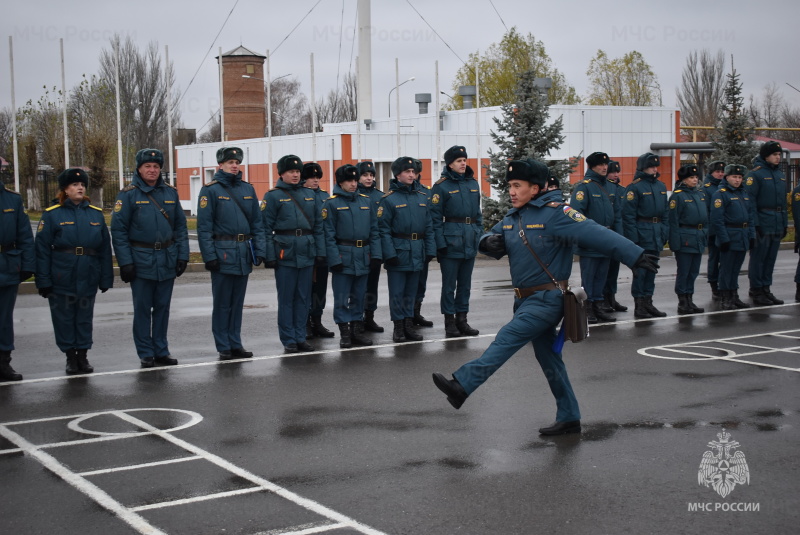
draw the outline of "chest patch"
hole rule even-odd
[[[583,191],[580,191],[576,193],[575,197],[577,201],[583,201],[585,197],[585,195]]]
[[[123,201],[121,200],[117,200],[114,207],[114,212],[118,212],[122,209],[123,205]]]
[[[635,195],[633,191],[629,191],[626,195],[626,199],[629,201],[630,201],[634,200],[635,196]]]
[[[714,202],[714,207],[716,208],[720,208],[722,205],[723,204],[721,199],[715,199]]]

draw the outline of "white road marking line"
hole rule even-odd
[[[252,487],[248,488],[222,492],[169,501],[160,502],[141,506],[131,507],[131,510],[137,512],[145,510],[150,510],[205,501],[227,497],[240,495],[270,490],[259,486],[260,487]]]
[[[259,532],[253,535],[311,535],[316,533],[320,533],[336,529],[349,527],[347,525],[327,522],[320,522],[322,523],[305,524],[296,526],[289,528]]]
[[[158,461],[133,465],[128,465],[106,469],[102,469],[78,473],[79,476],[84,477],[112,473],[129,470],[134,470],[142,468],[147,468],[155,466],[173,464],[177,463],[202,459],[202,457],[196,456],[189,456],[187,457]]]

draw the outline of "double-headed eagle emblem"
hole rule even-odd
[[[718,440],[709,442],[708,446],[711,450],[704,453],[698,472],[698,484],[708,487],[709,485],[723,498],[729,494],[737,484],[749,484],[750,477],[749,470],[743,451],[731,452],[741,446],[737,441],[731,441],[731,434],[724,429],[717,436]]]

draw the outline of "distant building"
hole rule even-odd
[[[265,98],[264,63],[266,56],[260,55],[242,46],[240,46],[230,51],[222,54],[222,68],[223,104],[225,128],[225,139],[230,141],[263,137],[266,131],[266,103]]]

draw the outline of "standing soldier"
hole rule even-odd
[[[267,242],[265,267],[275,268],[275,278],[278,296],[278,320],[279,336],[286,353],[315,350],[306,340],[306,325],[310,307],[313,267],[324,263],[325,248],[320,204],[314,192],[300,185],[303,162],[296,155],[286,155],[278,160],[277,165],[280,178],[275,188],[265,193],[261,205]]]
[[[11,367],[11,352],[15,349],[14,344],[13,312],[20,283],[31,277],[35,270],[35,253],[34,242],[29,219],[23,207],[20,193],[7,189],[0,181],[0,209],[3,216],[0,222],[0,381],[22,381],[22,376]]]
[[[615,197],[616,201],[615,207],[617,208],[615,215],[616,220],[614,229],[620,229],[615,231],[622,235],[622,206],[625,199],[625,188],[620,185],[620,179],[621,167],[618,161],[609,160],[606,178],[606,186],[611,194]],[[609,268],[603,292],[605,300],[605,312],[626,312],[629,308],[621,304],[616,300],[617,286],[617,282],[619,274],[620,262],[611,258],[609,262]]]
[[[800,253],[800,184],[792,190],[791,197],[793,219],[794,223],[795,234],[794,253]],[[795,301],[800,302],[800,259],[799,257],[794,280],[796,285]]]
[[[156,149],[142,149],[136,153],[136,168],[131,184],[119,192],[112,215],[111,232],[113,244],[122,282],[130,283],[134,305],[133,338],[142,368],[149,368],[158,365],[176,365],[178,360],[171,358],[167,339],[170,305],[175,278],[181,276],[187,267],[189,256],[188,235],[185,216],[176,189],[162,180],[163,153]]]
[[[585,159],[589,168],[586,172],[584,180],[576,185],[569,205],[600,225],[622,234],[621,220],[617,218],[619,199],[607,185],[606,176],[608,168],[609,158],[607,154],[602,152],[594,152]],[[587,317],[589,324],[617,321],[614,317],[608,314],[603,307],[605,300],[603,293],[609,269],[610,258],[592,247],[576,247],[576,254],[580,256],[581,283],[588,296],[585,303]]]
[[[720,271],[718,285],[721,298],[721,310],[748,309],[749,305],[741,301],[738,294],[738,278],[747,250],[752,248],[755,242],[754,219],[755,210],[748,192],[742,185],[743,178],[746,168],[742,165],[728,164],[725,169],[725,177],[713,199],[710,219],[720,252]]]
[[[707,271],[707,279],[712,291],[712,297],[715,301],[720,299],[718,284],[720,261],[720,252],[717,246],[713,226],[709,226],[707,245],[708,250]],[[703,186],[709,214],[711,210],[713,196],[719,188],[724,175],[725,167],[725,163],[721,161],[714,161],[709,164],[709,170],[704,182]]]
[[[384,332],[384,328],[374,321],[374,314],[377,309],[378,295],[378,287],[381,270],[380,261],[375,262],[371,261],[370,268],[367,280],[366,292],[364,302],[364,327],[366,331],[380,333]],[[363,161],[358,164],[359,181],[358,190],[359,194],[366,195],[371,201],[371,206],[377,218],[377,212],[380,201],[384,193],[376,188],[376,176],[374,164],[370,161]]]
[[[445,333],[447,337],[475,336],[480,333],[467,323],[472,276],[479,238],[482,232],[482,218],[479,187],[472,170],[467,164],[467,152],[464,146],[453,146],[444,153],[446,166],[440,178],[432,188],[431,205],[432,224],[441,271],[442,283],[440,308],[445,320]]]
[[[415,326],[428,327],[433,327],[433,322],[425,318],[421,313],[421,307],[426,293],[429,268],[429,263],[425,263],[421,272],[420,272],[417,292],[414,305],[414,310],[413,323]],[[418,159],[412,158],[414,165],[415,180],[416,186],[420,192],[424,193],[427,198],[429,207],[432,196],[431,189],[421,183],[421,174],[423,169],[421,161]]]
[[[311,339],[315,337],[328,338],[334,337],[334,333],[323,326],[321,322],[321,318],[325,307],[328,283],[328,265],[325,261],[314,266],[312,274],[312,281],[310,311],[306,326],[307,338]],[[315,162],[304,163],[301,173],[301,184],[314,192],[317,202],[320,206],[330,196],[328,192],[320,188],[320,181],[323,177],[323,171],[320,165]]]
[[[260,265],[265,257],[264,230],[256,194],[252,185],[243,181],[239,167],[242,161],[243,151],[237,147],[221,147],[215,155],[219,166],[213,180],[202,188],[199,195],[197,223],[198,240],[205,267],[211,274],[213,303],[212,320],[212,331],[220,360],[252,357],[253,353],[243,348],[241,340],[243,309],[248,280],[253,265]]]
[[[665,185],[659,181],[658,167],[661,159],[653,153],[645,153],[638,158],[636,171],[633,182],[627,186],[625,196],[626,200],[623,204],[623,228],[625,237],[642,247],[648,255],[658,256],[668,238],[668,228],[667,219],[669,210]],[[652,298],[655,288],[655,273],[648,271],[639,271],[634,278],[631,289],[635,304],[634,317],[639,318],[666,317],[666,313],[660,311],[653,305]]]
[[[387,272],[390,301],[390,313],[394,325],[393,342],[417,341],[422,340],[422,336],[415,331],[413,319],[420,274],[427,263],[435,257],[435,245],[427,195],[421,190],[415,179],[415,159],[405,156],[393,161],[391,168],[395,179],[391,181],[390,192],[384,196],[378,209],[377,217],[381,240],[381,250]]]
[[[697,189],[699,178],[699,172],[696,164],[682,166],[678,171],[678,181],[669,202],[669,245],[676,257],[677,267],[675,290],[679,301],[678,314],[703,313],[704,309],[696,306],[693,301],[694,283],[699,273],[702,254],[706,247],[708,226],[708,214],[704,191]]]
[[[325,233],[328,264],[332,273],[332,281],[334,300],[334,319],[340,330],[340,347],[368,346],[373,343],[363,336],[364,297],[370,265],[380,266],[380,242],[376,218],[370,198],[357,192],[359,176],[357,167],[345,164],[337,169],[335,175],[337,185],[332,196],[325,202],[322,211]]]
[[[786,184],[785,175],[780,169],[782,147],[777,141],[770,141],[763,144],[755,161],[755,168],[750,171],[745,179],[745,184],[755,208],[755,220],[756,242],[750,253],[748,273],[750,284],[749,294],[756,306],[768,306],[774,304],[784,304],[783,300],[776,298],[771,291],[772,277],[780,243],[788,231],[788,215],[786,211]]]
[[[88,362],[87,353],[93,344],[93,313],[97,289],[104,293],[113,286],[113,270],[110,238],[102,209],[89,204],[91,200],[85,194],[89,181],[88,175],[82,169],[70,168],[62,172],[58,177],[59,188],[58,203],[48,208],[43,214],[37,229],[36,242],[36,285],[41,296],[48,299],[56,342],[60,350],[66,354],[66,374],[93,373],[93,368]]]

